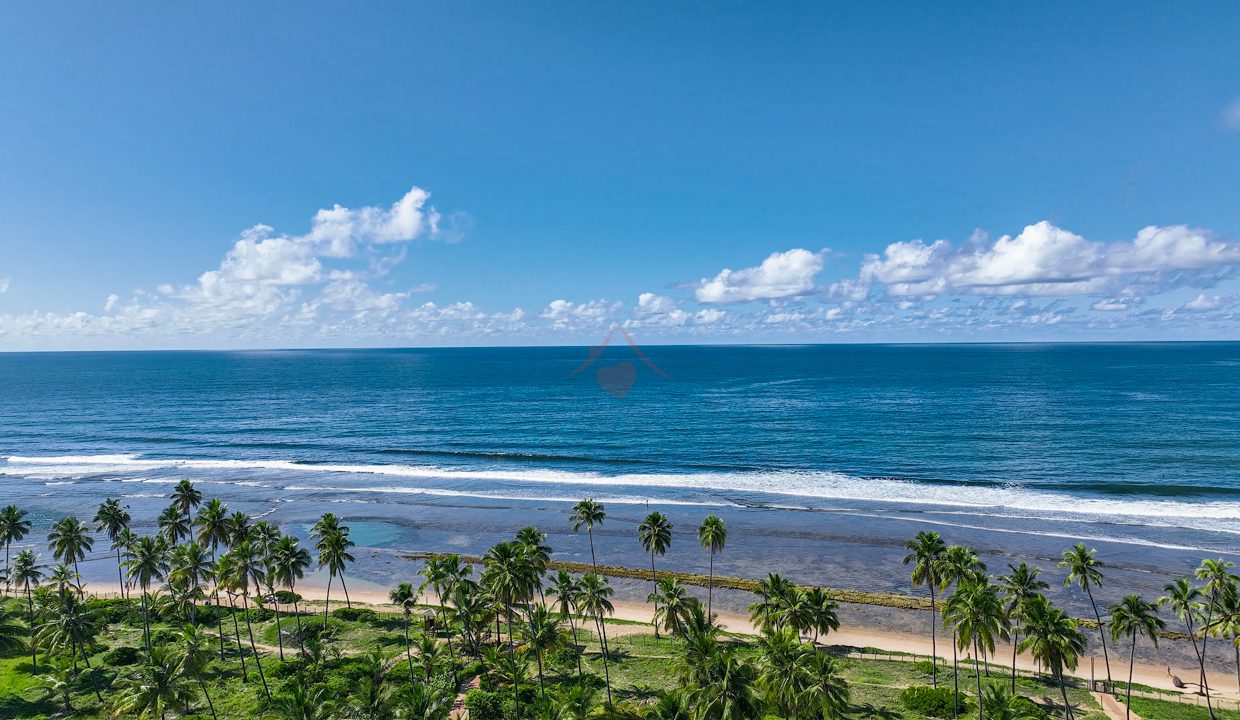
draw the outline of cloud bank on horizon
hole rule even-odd
[[[1038,328],[1058,327],[1098,340],[1122,333],[1160,337],[1184,333],[1233,335],[1239,327],[1240,296],[1233,281],[1240,258],[1240,243],[1188,225],[1146,226],[1124,241],[1091,240],[1044,220],[995,238],[980,229],[963,241],[899,239],[855,262],[825,249],[776,249],[751,267],[723,268],[696,281],[666,276],[662,292],[652,289],[633,298],[566,298],[549,289],[545,307],[483,308],[464,297],[438,301],[422,297],[434,291],[432,283],[394,289],[377,289],[414,242],[458,242],[461,234],[445,228],[443,215],[429,204],[430,193],[416,185],[389,206],[319,209],[303,235],[289,235],[262,224],[243,230],[219,262],[192,281],[153,277],[151,287],[101,298],[102,311],[0,313],[0,349],[458,345],[586,342],[617,325],[640,333],[643,341],[857,341],[905,338],[956,340],[1039,339]],[[0,293],[20,293],[21,278],[0,278]]]

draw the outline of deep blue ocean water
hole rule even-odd
[[[890,545],[924,527],[990,538],[995,548],[1020,547],[1035,535],[1144,548],[1232,554],[1240,550],[1240,344],[647,347],[641,353],[615,342],[591,363],[587,348],[0,354],[0,503],[20,502],[46,522],[70,510],[87,516],[104,496],[124,496],[141,523],[153,520],[172,482],[187,476],[239,508],[299,527],[330,503],[353,503],[361,544],[388,546],[468,541],[430,531],[449,507],[457,524],[469,508],[504,509],[486,528],[566,511],[568,502],[590,494],[636,516],[650,504],[691,516],[725,511],[748,525],[799,536],[820,533]]]

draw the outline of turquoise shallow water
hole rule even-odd
[[[329,505],[357,519],[357,538],[370,547],[475,546],[531,519],[557,524],[568,502],[590,494],[604,499],[619,519],[658,505],[689,522],[707,512],[723,512],[766,542],[753,553],[807,554],[820,540],[892,548],[917,529],[932,527],[1004,554],[1052,554],[1052,547],[1079,539],[1108,544],[1135,564],[1153,556],[1240,552],[1240,344],[933,346],[653,347],[640,353],[615,342],[592,362],[586,348],[166,353],[0,354],[0,502],[21,502],[43,523],[69,511],[88,515],[103,496],[123,496],[140,523],[152,521],[172,482],[187,476],[247,513],[269,516],[295,530]]]

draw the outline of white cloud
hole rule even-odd
[[[738,270],[724,269],[712,279],[699,281],[695,294],[698,301],[705,303],[733,303],[784,298],[806,295],[814,290],[814,277],[821,271],[823,264],[822,253],[813,253],[804,249],[793,249],[786,252],[775,252],[765,259],[760,266]]]
[[[599,299],[577,304],[563,299],[558,299],[551,302],[539,317],[550,321],[553,329],[575,329],[598,326],[611,319],[623,307],[623,302],[609,302],[604,299]]]
[[[107,297],[104,308],[105,313],[112,313],[116,307],[120,297],[114,292]]]
[[[4,294],[8,292],[10,285],[11,278],[0,278],[0,294]]]
[[[726,311],[712,308],[708,308],[698,311],[694,316],[695,322],[699,324],[714,324],[723,320],[727,315]]]
[[[957,249],[944,239],[928,244],[920,240],[893,243],[881,255],[867,255],[861,271],[861,281],[882,283],[892,296],[933,296],[947,293],[981,295],[1066,296],[1096,294],[1117,286],[1120,280],[1150,280],[1151,274],[1169,271],[1194,271],[1240,262],[1240,245],[1214,239],[1207,231],[1181,226],[1143,228],[1131,242],[1105,243],[1091,241],[1044,221],[1028,226],[1016,237],[1005,235],[992,243],[981,237]]]
[[[1192,300],[1181,306],[1181,309],[1192,312],[1204,312],[1217,309],[1223,305],[1223,298],[1217,295],[1209,296],[1204,293],[1200,293]]]
[[[1237,98],[1224,108],[1221,118],[1224,128],[1234,131],[1240,132],[1240,98]]]

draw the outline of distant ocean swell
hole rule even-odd
[[[348,464],[279,459],[154,458],[136,454],[46,456],[9,455],[0,462],[0,475],[24,477],[51,485],[91,478],[167,484],[183,476],[202,482],[254,487],[271,486],[290,493],[341,494],[360,492],[570,502],[586,494],[611,494],[614,502],[658,502],[693,505],[763,505],[811,509],[821,502],[853,502],[925,507],[945,514],[984,515],[996,514],[1027,519],[1059,519],[1140,524],[1240,534],[1240,502],[1204,499],[1200,487],[1189,502],[1152,494],[1138,494],[1126,486],[1113,494],[1092,489],[1048,490],[1014,484],[927,482],[893,478],[866,478],[827,471],[736,471],[640,473],[613,473],[545,468],[485,466],[455,467],[402,464]],[[795,505],[786,498],[801,498],[805,503]]]

